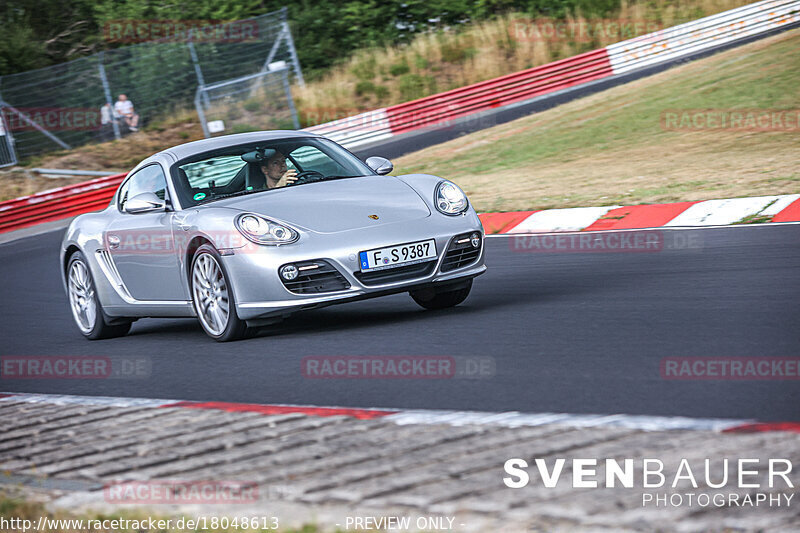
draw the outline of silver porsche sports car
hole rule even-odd
[[[91,340],[127,334],[133,321],[143,317],[197,317],[206,334],[219,341],[234,340],[259,327],[277,322],[296,311],[407,291],[422,308],[439,309],[458,305],[469,295],[473,278],[484,272],[483,231],[479,218],[458,185],[433,175],[386,176],[394,168],[386,158],[372,157],[364,162],[330,139],[304,132],[274,131],[231,135],[179,145],[149,157],[130,172],[105,210],[76,217],[66,232],[60,255],[64,284],[75,321],[82,334]]]

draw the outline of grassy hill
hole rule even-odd
[[[396,173],[421,172],[434,173],[452,179],[465,189],[479,211],[492,211],[661,202],[800,192],[800,124],[800,30],[794,30],[538,113],[405,156],[395,162]],[[739,110],[794,109],[794,128],[789,131],[744,131],[740,129],[718,129],[664,128],[665,113],[692,109]]]
[[[404,102],[482,81],[568,57],[663,28],[669,27],[748,4],[751,0],[611,0],[609,12],[614,14],[602,18],[586,17],[579,12],[560,20],[562,35],[549,39],[547,29],[554,21],[545,17],[533,19],[527,15],[514,13],[458,26],[452,31],[429,32],[417,35],[408,45],[362,49],[304,87],[292,89],[303,126],[352,115],[359,112]],[[626,21],[617,29],[614,21]]]

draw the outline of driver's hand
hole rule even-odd
[[[293,184],[297,179],[297,171],[293,169],[290,169],[285,172],[277,183],[275,187],[282,187]]]

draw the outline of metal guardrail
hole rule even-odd
[[[585,53],[569,58],[458,89],[418,100],[392,106],[386,109],[393,135],[397,135],[421,128],[445,124],[454,119],[475,113],[525,101],[545,94],[603,78],[613,74],[605,49]]]
[[[71,217],[80,214],[105,208],[108,204],[122,180],[128,174],[118,174],[89,181],[7,201],[0,202],[0,233],[16,230],[42,223]]]
[[[677,59],[794,24],[800,22],[800,0],[765,0],[621,42],[567,59],[412,101],[383,108],[309,128],[313,132],[327,136],[349,148],[381,141],[416,130],[447,127],[450,120],[469,115],[525,102],[550,93]]]
[[[615,75],[675,59],[774,30],[800,21],[800,0],[765,0],[649,34],[606,46]]]
[[[445,127],[453,119],[524,102],[543,95],[683,57],[739,40],[762,34],[800,22],[800,0],[766,0],[626,41],[570,58],[413,101],[372,111],[309,128],[305,130],[327,136],[350,148],[382,141],[420,129]],[[0,203],[0,233],[105,207],[124,176],[120,174],[72,186]]]
[[[32,168],[31,171],[42,175],[64,177],[87,176],[107,177],[109,175],[107,171],[74,170],[66,169]]]

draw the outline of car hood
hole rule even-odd
[[[400,223],[430,216],[431,212],[426,203],[412,187],[400,180],[390,176],[365,176],[312,183],[218,201],[208,205],[232,208],[243,211],[255,213],[289,223],[303,229],[320,233],[332,233],[385,224]]]

